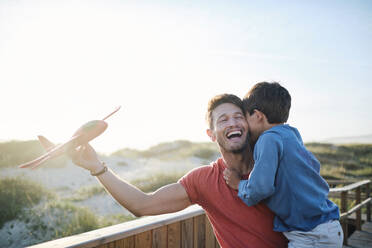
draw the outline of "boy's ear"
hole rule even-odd
[[[209,137],[210,137],[211,141],[215,142],[216,140],[216,138],[213,131],[214,130],[208,129],[207,128],[206,132]]]
[[[258,120],[261,121],[267,121],[267,119],[266,115],[262,112],[258,110],[254,110],[254,114],[256,114]]]

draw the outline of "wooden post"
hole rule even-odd
[[[356,230],[361,230],[361,209],[358,209],[356,212]],[[361,187],[357,187],[359,188],[356,188],[356,201],[355,205],[357,205],[361,203]]]
[[[371,222],[371,204],[369,203],[367,203],[367,221],[370,222]],[[366,198],[367,200],[370,196],[370,183],[366,184]]]
[[[341,191],[341,213],[343,213],[347,212],[347,191],[343,191],[342,193]],[[348,229],[347,216],[346,218],[341,220],[343,232],[344,232],[344,245],[347,245],[348,233]]]

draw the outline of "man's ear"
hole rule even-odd
[[[211,141],[215,142],[216,140],[216,138],[213,131],[214,130],[208,129],[207,128],[206,132],[209,137],[210,137]]]

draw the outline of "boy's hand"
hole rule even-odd
[[[223,175],[227,185],[234,189],[238,190],[240,181],[241,180],[240,176],[236,171],[226,168],[223,173]]]

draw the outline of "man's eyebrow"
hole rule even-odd
[[[236,111],[238,112],[234,112],[234,115],[238,114],[241,115],[245,115],[240,111]]]
[[[228,114],[224,113],[222,114],[216,118],[216,122],[217,121],[222,118],[228,116],[226,115]],[[241,111],[237,111],[235,112],[231,115],[240,115],[244,116],[244,115]]]
[[[225,113],[223,114],[222,114],[219,116],[218,116],[216,120],[218,121],[220,119],[227,116],[226,115]]]

